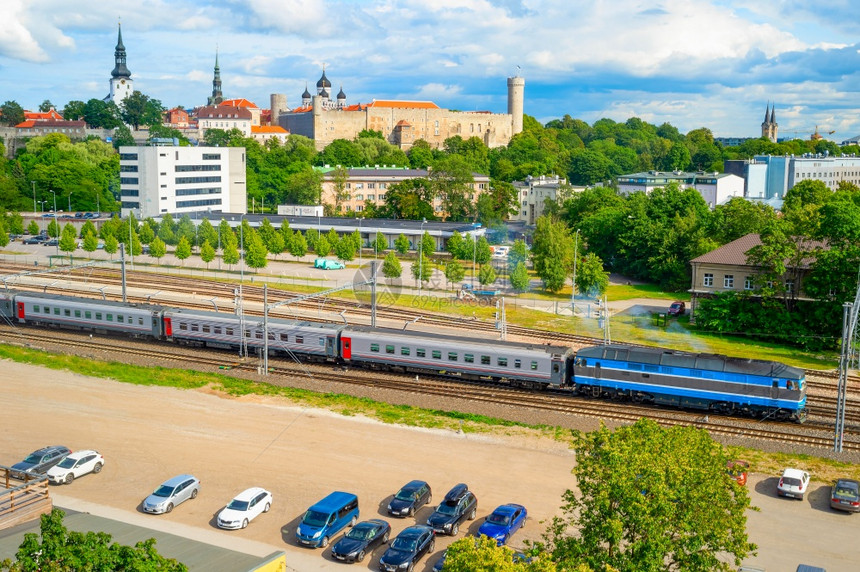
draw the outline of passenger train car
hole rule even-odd
[[[266,332],[259,316],[242,319],[232,313],[192,310],[36,293],[0,291],[0,320],[30,325],[78,329],[106,334],[121,334],[195,346],[236,349],[243,345],[261,354],[268,334],[268,351],[301,360],[314,360],[361,367],[423,373],[497,382],[538,389],[553,388],[573,390],[577,394],[724,413],[805,421],[806,385],[803,370],[774,362],[619,345],[602,345],[575,350],[564,346],[501,341],[432,333],[271,318]]]

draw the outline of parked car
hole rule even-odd
[[[474,520],[476,516],[477,500],[474,494],[468,490],[467,485],[461,483],[452,488],[446,495],[443,501],[429,517],[427,523],[435,532],[453,536],[458,533],[460,524],[464,519]]]
[[[727,463],[727,472],[739,485],[743,486],[746,484],[748,475],[749,463],[742,460],[732,460]]]
[[[686,307],[684,302],[680,301],[674,301],[670,306],[667,311],[667,315],[671,317],[676,317],[684,315],[686,312]]]
[[[834,486],[832,487],[830,504],[831,508],[851,512],[860,512],[860,482],[850,479],[838,479]]]
[[[394,496],[387,506],[387,511],[389,515],[406,517],[411,516],[420,508],[432,501],[432,492],[430,487],[426,482],[419,480],[413,480],[402,487]]]
[[[485,535],[495,540],[499,546],[504,545],[511,536],[524,525],[527,517],[527,511],[524,506],[517,504],[506,504],[498,507],[487,517],[485,521],[480,527],[478,531],[478,535]]]
[[[199,493],[200,481],[190,474],[184,474],[172,478],[166,481],[160,486],[150,495],[143,500],[142,507],[145,512],[153,514],[157,514],[170,513],[174,507],[189,499],[195,499]]]
[[[332,547],[331,555],[335,559],[346,562],[362,562],[367,554],[372,552],[377,547],[388,542],[391,530],[390,524],[380,519],[373,519],[358,523]]]
[[[98,473],[102,470],[104,463],[104,458],[101,454],[94,450],[82,450],[70,454],[63,459],[56,465],[51,468],[47,471],[47,476],[50,482],[56,484],[69,484],[75,479],[90,473]]]
[[[55,218],[55,215],[52,213],[45,213],[42,215],[42,218]]]
[[[392,541],[390,546],[379,560],[379,571],[386,572],[404,571],[411,572],[414,568],[415,564],[426,554],[433,551],[435,547],[435,532],[429,526],[415,525],[405,529]]]
[[[270,511],[273,498],[271,492],[259,487],[251,487],[240,493],[217,514],[216,521],[220,528],[232,530],[242,528],[246,528],[251,521],[260,514]]]
[[[59,240],[55,238],[53,238],[49,240],[44,242],[43,244],[50,247],[54,246],[58,246]]]
[[[779,496],[783,496],[796,498],[803,500],[804,496],[808,489],[809,483],[809,473],[800,470],[788,468],[784,470],[777,487],[777,492]]]
[[[32,236],[27,238],[22,241],[22,244],[41,244],[47,241],[47,238],[38,235]]]
[[[341,262],[327,259],[323,258],[317,258],[314,262],[314,268],[326,270],[330,270],[341,269],[345,268],[345,264]]]
[[[358,520],[359,514],[358,498],[355,494],[335,491],[311,506],[306,512],[296,530],[296,538],[299,545],[315,547],[326,547],[332,537],[347,525],[354,526]]]
[[[84,213],[80,212],[76,212],[74,215],[74,218],[82,218],[84,217]]]
[[[70,449],[64,446],[48,446],[33,452],[21,462],[12,465],[10,475],[14,478],[23,480],[28,476],[45,474],[52,467],[56,465],[72,452]]]

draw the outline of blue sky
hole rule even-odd
[[[169,106],[201,106],[210,93],[216,45],[219,50],[224,97],[245,97],[266,108],[270,93],[286,93],[289,106],[298,105],[306,83],[313,89],[324,63],[335,92],[342,86],[350,103],[384,99],[422,99],[450,109],[506,111],[506,78],[518,70],[526,80],[525,112],[543,122],[568,114],[591,123],[604,116],[620,122],[634,115],[653,123],[669,122],[684,132],[704,126],[719,136],[758,136],[767,101],[775,102],[780,135],[808,136],[817,127],[838,142],[860,134],[860,4],[855,0],[802,1],[798,0],[667,0],[659,3],[633,0],[207,0],[117,0],[107,9],[103,0],[3,0],[0,4],[0,101],[15,100],[30,110],[47,98],[60,108],[68,101],[103,97],[107,94],[119,18],[135,88]]]

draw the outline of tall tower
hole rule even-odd
[[[507,79],[508,95],[508,100],[507,113],[512,115],[512,136],[522,132],[523,128],[524,98],[524,90],[525,80],[518,75]]]
[[[213,86],[212,95],[207,100],[207,105],[217,105],[223,102],[222,86],[218,56],[218,51],[216,47],[216,58],[214,70],[214,75],[212,85]]]
[[[115,66],[111,73],[110,86],[110,90],[109,95],[103,100],[106,102],[113,102],[119,106],[124,99],[133,93],[133,83],[131,77],[131,73],[126,65],[126,51],[122,40],[121,29],[121,25],[118,23],[118,39],[115,51]]]
[[[772,142],[777,142],[778,125],[775,119],[775,104],[771,107],[769,103],[768,103],[761,129],[762,136],[768,139]]]
[[[270,94],[270,124],[274,126],[280,125],[279,120],[279,116],[287,112],[287,96],[284,94]]]

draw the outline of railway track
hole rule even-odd
[[[293,379],[310,375],[316,380],[387,391],[405,392],[430,397],[461,399],[472,405],[501,406],[512,411],[530,410],[565,415],[594,418],[621,424],[632,423],[645,416],[665,426],[680,425],[701,427],[724,439],[743,438],[781,443],[787,446],[805,446],[815,448],[831,448],[834,439],[826,433],[833,428],[822,418],[804,426],[788,423],[777,423],[731,417],[706,416],[696,413],[633,405],[629,403],[590,399],[558,392],[540,393],[499,385],[487,385],[471,382],[424,376],[417,380],[412,376],[357,369],[344,370],[327,365],[305,365],[278,359],[270,359],[270,376],[256,381],[289,387]],[[129,356],[143,357],[150,363],[157,362],[166,366],[215,372],[226,369],[256,374],[259,366],[256,360],[242,361],[232,352],[160,344],[142,343],[124,339],[66,332],[44,332],[29,328],[2,326],[0,330],[6,343],[47,349],[58,345],[65,351],[105,359],[91,354],[117,355],[111,359],[121,361]],[[847,428],[844,450],[860,452],[860,425],[854,425],[852,420]],[[852,409],[852,419],[856,419],[856,409]]]

